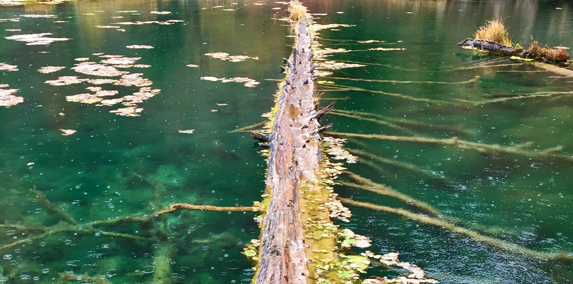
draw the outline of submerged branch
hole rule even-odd
[[[15,246],[28,243],[33,241],[38,240],[50,235],[57,233],[57,232],[51,233],[53,232],[48,232],[46,233],[42,233],[44,234],[30,236],[24,239],[19,240],[6,245],[0,246],[0,251],[4,250],[5,249],[11,248]]]
[[[440,125],[428,124],[411,120],[405,119],[401,119],[383,116],[375,113],[362,112],[358,111],[353,111],[334,109],[331,114],[335,114],[352,118],[367,120],[364,118],[371,118],[377,121],[372,122],[380,123],[383,121],[391,123],[400,127],[400,125],[406,126],[414,128],[425,129],[432,129],[439,130],[447,132],[455,133],[458,135],[466,135],[469,133],[465,130],[463,130],[453,127],[446,126]]]
[[[232,133],[247,132],[252,132],[249,130],[252,130],[265,125],[265,124],[269,122],[266,120],[258,123],[247,126],[230,131],[228,132]]]
[[[504,63],[500,64],[497,62],[508,61],[508,58],[500,58],[498,59],[489,59],[484,62],[477,61],[476,64],[460,67],[448,69],[440,70],[431,70],[413,69],[405,68],[388,64],[377,63],[373,62],[363,62],[348,60],[337,60],[337,61],[345,63],[365,65],[366,66],[379,66],[397,70],[405,71],[410,72],[430,72],[434,73],[439,72],[451,72],[467,70],[471,70],[489,68],[503,67],[516,66],[521,66],[525,63]]]
[[[476,76],[473,78],[465,81],[455,82],[430,81],[411,81],[389,80],[366,79],[359,78],[337,77],[327,77],[330,79],[340,80],[353,81],[367,82],[376,83],[381,83],[404,84],[439,84],[450,85],[467,84],[477,82],[480,78],[480,76]]]
[[[382,125],[386,126],[390,128],[405,132],[412,134],[414,133],[410,130],[405,128],[397,125],[391,122],[386,121],[373,118],[368,118],[370,117],[356,115],[350,112],[345,112],[336,110],[332,110],[331,114],[361,120],[373,122]]]
[[[170,205],[159,211],[146,215],[142,217],[138,216],[126,216],[117,218],[112,220],[96,221],[90,224],[94,226],[105,225],[110,225],[122,223],[127,223],[132,222],[143,223],[152,221],[155,218],[161,215],[178,211],[183,210],[193,210],[225,212],[255,212],[259,211],[259,207],[249,206],[221,207],[217,206],[207,205],[195,205],[187,203],[176,203]]]
[[[356,87],[346,86],[334,84],[330,86],[338,88],[339,91],[351,91],[364,92],[384,95],[391,96],[412,101],[428,103],[428,104],[443,105],[466,106],[467,103],[462,104],[462,102],[453,102],[423,98],[419,98],[405,95],[398,93],[394,93],[386,92],[378,90],[373,90]]]
[[[542,92],[534,93],[519,95],[508,97],[502,97],[483,101],[477,102],[473,102],[476,106],[503,102],[515,100],[527,99],[538,98],[547,98],[573,95],[573,91],[566,91],[564,92]],[[459,100],[465,102],[470,102],[468,101],[467,101]]]
[[[85,224],[78,224],[70,225],[69,223],[63,222],[51,227],[34,227],[9,224],[0,224],[0,227],[29,231],[40,231],[44,233],[36,235],[31,235],[24,239],[19,240],[6,245],[0,246],[0,250],[7,249],[19,245],[27,243],[44,238],[48,236],[64,232],[69,232],[89,234],[98,233],[105,236],[125,238],[135,240],[148,240],[145,238],[127,234],[111,232],[95,229],[92,226],[112,225],[131,222],[143,223],[148,222],[161,215],[181,210],[200,210],[224,212],[256,212],[260,208],[252,206],[243,207],[239,206],[233,207],[223,207],[207,205],[196,205],[185,203],[175,203],[159,211],[153,213],[144,217],[132,216],[127,216],[111,220],[101,221],[96,221]]]
[[[72,217],[72,216],[65,212],[55,204],[48,200],[44,193],[38,190],[34,187],[29,190],[36,195],[36,199],[37,201],[44,210],[50,214],[57,215],[59,216],[68,222],[75,225],[79,223]]]
[[[350,98],[351,97],[347,96],[343,98],[327,98],[321,97],[321,100],[334,100],[332,101],[341,100],[349,100]]]
[[[544,260],[569,260],[573,259],[572,254],[566,252],[556,253],[552,253],[540,252],[533,250],[511,243],[498,239],[482,235],[478,233],[455,225],[446,221],[440,219],[429,217],[425,215],[413,213],[404,209],[388,207],[364,202],[360,202],[345,198],[339,198],[342,203],[365,208],[399,215],[421,223],[438,227],[448,230],[473,239],[483,244],[495,247],[512,252],[516,252],[521,253],[533,258]]]
[[[524,150],[522,145],[512,146],[503,146],[496,144],[483,144],[461,140],[456,137],[445,139],[440,139],[425,137],[403,136],[380,135],[376,134],[365,134],[351,133],[333,132],[329,131],[327,134],[336,136],[355,137],[371,139],[394,141],[411,142],[443,145],[454,146],[460,149],[469,150],[485,154],[499,154],[497,153],[513,154],[538,159],[555,158],[569,162],[573,162],[573,157],[554,153],[562,150],[562,146],[558,146],[539,151]]]
[[[416,165],[396,160],[388,159],[379,156],[368,152],[356,149],[344,148],[351,154],[360,156],[367,157],[376,161],[393,166],[398,167],[412,171],[426,176],[435,179],[439,179],[446,182],[451,183],[442,177],[441,177],[434,174],[430,171],[422,169]]]
[[[56,225],[49,227],[43,228],[42,230],[36,229],[34,230],[38,231],[42,231],[45,233],[34,235],[30,235],[26,238],[1,246],[0,247],[0,251],[6,249],[11,248],[15,246],[24,244],[39,240],[49,236],[64,232],[71,232],[75,233],[88,234],[99,233],[103,235],[114,237],[119,237],[137,240],[147,240],[144,238],[127,234],[117,233],[98,230],[93,229],[90,224],[75,225],[73,226],[65,222],[61,222]]]
[[[340,181],[336,181],[342,185],[356,188],[368,191],[387,196],[392,197],[399,200],[418,208],[431,215],[436,216],[441,216],[443,215],[439,210],[428,204],[424,202],[418,200],[408,195],[399,192],[387,186],[375,183],[369,180],[354,173],[350,172],[345,172],[343,173],[362,184],[357,184]]]
[[[0,228],[7,228],[14,229],[20,231],[45,231],[45,228],[41,226],[37,225],[29,225],[31,226],[12,224],[6,223],[4,224],[0,224]]]

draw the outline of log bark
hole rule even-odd
[[[558,48],[552,49],[547,47],[543,48],[538,45],[537,40],[532,44],[528,50],[521,48],[516,48],[511,46],[507,46],[495,41],[467,38],[461,41],[457,44],[458,46],[474,48],[475,49],[479,49],[507,56],[514,56],[544,62],[550,62],[565,66],[570,65],[566,62],[570,59],[570,55],[563,49]]]
[[[290,68],[290,72],[282,89],[272,135],[270,137],[270,146],[266,184],[272,196],[265,216],[262,223],[263,228],[262,232],[260,252],[259,269],[254,283],[261,284],[295,283],[300,284],[307,283],[308,272],[305,251],[305,239],[299,212],[299,188],[306,181],[316,180],[315,173],[318,168],[320,154],[317,142],[321,140],[319,132],[320,127],[317,117],[321,114],[315,110],[314,99],[314,82],[312,78],[312,60],[311,43],[308,24],[305,19],[299,22],[297,43],[291,61],[286,60]]]
[[[521,56],[526,52],[522,50],[518,51],[513,47],[504,45],[498,42],[489,40],[477,39],[468,38],[460,42],[456,45],[461,46],[468,46],[468,47],[480,49],[492,52],[499,52],[505,55],[509,56],[513,56],[513,55],[522,57]]]

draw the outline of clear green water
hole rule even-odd
[[[261,196],[266,165],[248,134],[228,132],[263,120],[260,115],[270,109],[276,83],[265,79],[282,77],[277,67],[291,51],[292,39],[285,23],[274,19],[284,16],[284,5],[276,3],[188,1],[158,2],[101,1],[69,3],[53,6],[1,7],[0,19],[20,19],[16,21],[0,21],[0,62],[18,66],[19,71],[1,71],[0,83],[16,89],[25,102],[8,108],[0,107],[0,223],[52,226],[63,220],[59,215],[46,213],[29,190],[33,186],[81,224],[133,214],[147,214],[175,202],[228,206],[249,205]],[[465,84],[403,83],[372,83],[323,78],[343,85],[451,102],[457,99],[479,101],[497,95],[571,91],[571,79],[530,67],[460,49],[454,44],[472,34],[479,25],[496,16],[504,18],[514,40],[527,45],[531,36],[546,44],[572,46],[573,8],[567,1],[359,1],[334,2],[312,1],[305,3],[313,13],[327,13],[316,17],[316,22],[357,25],[321,32],[323,47],[358,50],[381,46],[406,48],[401,51],[374,51],[334,54],[332,59],[365,63],[366,67],[333,71],[336,77],[408,81],[461,82],[480,76],[477,82]],[[347,147],[368,150],[381,157],[407,162],[446,178],[449,182],[382,163],[373,168],[360,163],[349,167],[352,171],[422,200],[473,228],[498,232],[492,236],[541,252],[573,251],[573,230],[571,161],[536,160],[514,155],[484,155],[451,147],[355,138]],[[240,252],[245,243],[259,235],[252,213],[185,212],[160,217],[150,226],[125,225],[97,227],[107,231],[157,239],[151,242],[70,231],[0,250],[3,280],[9,283],[54,282],[65,271],[94,276],[105,275],[113,283],[151,283],[160,245],[168,243],[176,248],[170,256],[173,283],[249,283],[253,272]],[[460,130],[413,127],[406,132],[365,121],[330,115],[324,121],[335,123],[334,131],[446,138],[456,136],[467,141],[506,145],[532,142],[531,150],[563,145],[563,155],[572,156],[571,96],[518,100],[475,107],[445,106],[364,92],[325,92],[324,98],[351,97],[337,103],[337,109],[372,113]],[[441,283],[573,283],[572,262],[544,261],[489,247],[447,231],[386,214],[353,207],[352,223],[344,225],[373,239],[374,253],[399,252],[403,261],[415,262]],[[89,92],[90,82],[66,86],[50,86],[44,82],[63,76],[103,78],[79,73],[71,69],[83,56],[94,62],[103,59],[94,54],[141,57],[136,64],[149,64],[149,68],[118,68],[149,79],[160,93],[136,105],[143,109],[138,117],[124,117],[108,112],[120,106],[98,106],[66,101],[66,96]],[[340,186],[336,189],[343,197],[413,210],[394,200]],[[13,35],[47,33],[56,38],[70,38],[46,46],[5,39]],[[0,247],[37,233],[0,227]],[[250,77],[261,83],[254,88],[245,88],[242,83],[201,81],[201,77]],[[222,61],[203,54],[213,52],[259,57],[241,62]],[[137,92],[140,87],[107,85],[100,87],[119,90],[119,98]],[[128,26],[114,22],[183,20],[166,25],[155,23]],[[47,75],[36,71],[43,66],[64,66],[63,70]],[[374,269],[367,276],[394,275],[380,269]],[[53,18],[26,18],[24,14],[50,14]],[[127,45],[151,45],[154,49],[127,49]],[[371,39],[385,41],[389,44],[358,44]],[[60,129],[76,129],[74,135],[62,136]],[[479,64],[506,66],[464,69]],[[171,11],[163,16],[150,11]],[[177,131],[195,129],[191,135]]]

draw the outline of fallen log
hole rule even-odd
[[[512,59],[525,59],[530,61],[534,61],[555,63],[561,65],[568,65],[570,57],[569,53],[565,49],[564,47],[551,48],[545,47],[540,47],[537,41],[535,41],[531,44],[530,48],[526,50],[519,46],[508,46],[498,42],[490,40],[466,38],[456,44],[465,48],[482,50],[506,56],[512,56]]]
[[[308,272],[304,232],[302,223],[299,216],[300,187],[308,181],[316,180],[315,173],[319,166],[320,153],[318,147],[321,138],[319,133],[321,129],[318,120],[322,113],[315,110],[314,95],[314,85],[311,68],[312,64],[311,42],[309,32],[309,24],[304,19],[299,22],[297,43],[291,61],[285,60],[289,66],[290,72],[282,89],[279,104],[272,135],[253,134],[254,138],[261,140],[269,140],[269,147],[268,170],[266,181],[268,191],[271,196],[262,224],[262,232],[258,272],[254,283],[307,283]]]
[[[522,57],[526,52],[525,50],[521,49],[516,49],[515,47],[509,46],[504,45],[498,42],[489,40],[479,39],[466,38],[465,40],[460,41],[457,45],[459,46],[473,48],[487,51],[496,53],[500,53],[507,56],[518,56]]]

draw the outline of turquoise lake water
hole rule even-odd
[[[279,19],[286,15],[286,5],[269,1],[81,1],[58,4],[0,7],[0,91],[7,90],[24,102],[0,110],[0,224],[24,225],[27,229],[0,227],[0,283],[54,283],[66,272],[106,278],[113,283],[148,283],[154,281],[155,268],[164,259],[169,259],[171,273],[163,283],[250,283],[253,272],[241,249],[260,234],[252,213],[234,213],[191,211],[163,215],[151,223],[96,226],[101,231],[127,234],[114,237],[86,229],[90,223],[135,214],[142,217],[176,202],[225,206],[248,206],[262,197],[266,164],[250,134],[229,132],[265,120],[261,115],[271,109],[282,59],[291,53],[293,40],[288,23]],[[513,41],[528,47],[532,37],[548,46],[573,46],[573,5],[567,1],[310,1],[305,3],[318,24],[347,24],[321,31],[318,40],[323,48],[344,49],[324,59],[365,66],[328,71],[333,73],[319,79],[324,105],[337,98],[337,112],[324,117],[323,123],[334,123],[333,132],[461,139],[472,142],[510,146],[531,142],[521,149],[534,152],[562,145],[555,159],[513,154],[485,153],[438,144],[350,138],[346,147],[371,153],[373,157],[359,156],[359,163],[348,165],[349,170],[377,183],[384,184],[424,202],[459,221],[458,225],[540,253],[573,252],[573,172],[572,95],[572,79],[519,62],[462,49],[455,45],[491,18],[503,18]],[[341,225],[373,239],[373,253],[399,252],[401,260],[416,263],[441,283],[573,283],[573,261],[536,258],[486,245],[455,233],[390,214],[350,206],[354,217]],[[338,185],[335,190],[343,197],[420,212],[391,198]],[[24,244],[8,245],[43,233],[37,227],[67,228]],[[490,99],[534,94],[538,97],[483,103]],[[365,277],[399,275],[375,267]],[[47,66],[63,67],[52,73],[42,73],[37,70]],[[43,193],[49,202],[40,203],[31,188]],[[372,113],[385,117],[386,125],[373,122]],[[98,100],[101,105],[76,102],[80,99]],[[361,120],[340,115],[345,114],[370,118]],[[73,219],[81,226],[65,227]],[[353,181],[343,174],[340,180]],[[146,239],[132,240],[127,235]]]

